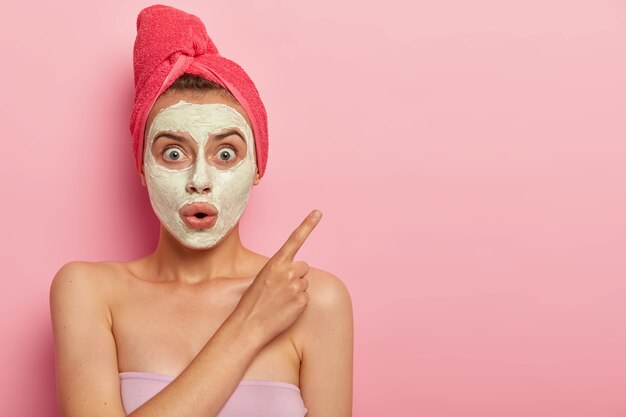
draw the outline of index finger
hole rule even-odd
[[[273,257],[273,259],[293,261],[294,258],[297,252],[301,247],[312,231],[318,224],[322,214],[319,210],[313,210],[291,234],[287,240]]]

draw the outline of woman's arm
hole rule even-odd
[[[235,389],[253,360],[266,344],[293,324],[307,308],[309,297],[307,292],[308,280],[304,277],[310,269],[305,262],[293,262],[294,256],[320,220],[312,211],[292,233],[284,244],[259,272],[250,286],[243,294],[236,308],[183,372],[161,391],[129,415],[133,417],[215,417]],[[116,346],[112,331],[112,317],[102,290],[107,279],[94,263],[72,262],[62,267],[54,277],[50,290],[50,304],[54,337],[57,384],[57,395],[60,405],[61,417],[121,417],[125,415],[121,399]]]
[[[301,340],[302,352],[300,383],[303,400],[309,411],[307,417],[352,417],[353,381],[353,315],[351,299],[348,290],[339,278],[322,270],[311,268],[309,275],[310,286],[308,291],[310,295],[309,305],[297,325]]]

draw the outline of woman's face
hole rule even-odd
[[[173,91],[159,97],[148,118],[144,152],[142,182],[147,186],[152,207],[163,225],[181,244],[194,249],[205,249],[216,245],[237,223],[245,210],[252,186],[259,183],[251,124],[240,105],[217,92],[198,93]]]

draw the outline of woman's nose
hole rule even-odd
[[[202,194],[210,192],[212,187],[212,182],[207,168],[208,168],[207,164],[201,159],[195,166],[193,171],[192,176],[186,187],[187,192],[192,193],[198,193]]]
[[[212,187],[208,184],[201,184],[193,182],[188,184],[186,188],[187,192],[192,193],[198,193],[202,194],[210,192],[211,188]]]

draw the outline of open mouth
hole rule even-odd
[[[189,204],[182,206],[179,213],[181,217],[188,227],[195,229],[211,228],[215,223],[218,215],[217,209],[212,204],[201,202]]]

